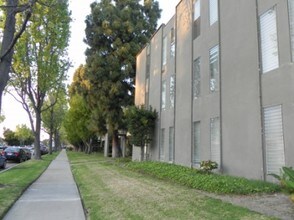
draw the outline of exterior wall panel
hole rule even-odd
[[[250,178],[263,179],[263,162],[262,145],[260,99],[259,84],[259,63],[257,21],[255,1],[232,1],[221,1],[220,10],[220,18],[221,40],[220,44],[221,62],[221,90],[222,112],[221,116],[222,130],[222,151],[223,172],[238,176],[244,176]]]
[[[191,166],[191,155],[192,151],[191,147],[192,141],[192,135],[191,131],[192,127],[191,118],[191,108],[192,86],[191,82],[192,78],[191,71],[192,73],[192,4],[192,0],[184,0],[179,3],[176,9],[176,69],[176,91],[175,116],[176,114],[175,123],[175,163]]]

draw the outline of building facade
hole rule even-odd
[[[135,101],[136,105],[142,105],[151,106],[157,110],[159,116],[152,144],[145,149],[147,157],[152,160],[156,160],[174,163],[192,167],[199,167],[200,162],[204,160],[213,160],[219,164],[219,171],[226,174],[270,181],[269,173],[279,173],[282,166],[294,166],[294,8],[294,0],[181,0],[175,10],[175,14],[166,25],[162,25],[152,37],[149,44],[137,55],[137,68]],[[139,147],[133,147],[133,160],[140,159]]]

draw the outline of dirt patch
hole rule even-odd
[[[221,195],[217,195],[209,193],[201,192],[210,197],[219,199],[226,202],[232,203],[232,204],[247,208],[254,211],[270,216],[273,216],[283,220],[294,220],[294,205],[290,200],[289,196],[279,193],[271,195],[259,195],[243,196]]]

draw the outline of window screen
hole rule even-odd
[[[209,60],[210,70],[210,91],[213,92],[218,91],[219,89],[219,49],[218,45],[210,49],[210,56]]]
[[[198,121],[199,122],[194,122],[193,125],[193,165],[201,164],[200,163],[200,156],[199,152],[200,146],[200,122]]]
[[[209,17],[210,25],[214,24],[217,20],[218,22],[218,0],[209,0]]]
[[[262,65],[262,72],[265,73],[271,70],[275,69],[279,67],[278,46],[277,30],[276,17],[276,8],[274,7],[266,12],[260,16],[260,39],[261,43]]]

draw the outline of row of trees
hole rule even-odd
[[[30,145],[34,143],[34,136],[32,131],[25,125],[17,125],[15,132],[9,129],[4,129],[3,133],[4,139],[5,142],[10,146],[19,146]]]
[[[2,92],[8,80],[8,85],[7,92],[14,96],[15,99],[20,102],[27,113],[30,121],[31,129],[34,135],[35,155],[36,160],[41,158],[40,149],[40,137],[42,118],[43,116],[43,126],[50,135],[50,153],[52,149],[52,139],[55,135],[55,143],[59,143],[59,130],[61,126],[62,118],[66,110],[66,90],[64,82],[66,78],[66,73],[70,65],[67,52],[68,43],[70,35],[69,26],[71,20],[68,8],[68,0],[49,0],[45,1],[31,0],[6,0],[4,5],[4,1],[0,1],[0,8],[5,11],[1,14],[6,24],[2,27],[3,35],[1,48],[0,67],[0,97],[2,96]],[[0,100],[0,109],[1,107],[1,98]]]
[[[121,155],[118,140],[119,130],[126,128],[124,113],[124,109],[128,106],[133,105],[134,96],[136,64],[136,55],[148,41],[157,28],[157,21],[160,17],[160,9],[157,1],[151,0],[145,0],[142,5],[139,0],[102,0],[91,4],[91,14],[86,17],[86,37],[85,42],[88,46],[86,53],[86,65],[79,68],[75,73],[73,82],[70,88],[70,108],[65,121],[65,125],[69,141],[75,145],[82,145],[90,147],[94,137],[103,135],[107,132],[112,138],[112,156],[117,157]],[[72,124],[77,125],[73,129]]]

